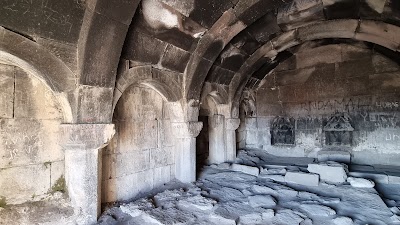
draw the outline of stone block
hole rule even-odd
[[[182,73],[183,73],[185,69],[190,57],[190,53],[169,44],[165,50],[164,54],[161,60],[161,65],[165,68]]]
[[[237,164],[232,164],[230,167],[231,170],[248,174],[255,176],[258,176],[259,174],[259,168],[250,166],[243,165]]]
[[[13,118],[14,96],[14,75],[15,71],[13,66],[6,65],[0,64],[0,118]]]
[[[102,14],[115,20],[127,25],[130,25],[133,15],[139,2],[138,0],[126,1],[113,0],[110,0],[106,1],[88,1],[87,3],[87,7],[93,11],[98,12],[96,13]]]
[[[298,30],[298,38],[303,41],[335,37],[338,38],[353,38],[356,30],[358,26],[358,20],[333,20],[327,21],[317,23],[304,27],[300,27]]]
[[[373,54],[372,59],[373,66],[375,70],[375,73],[381,73],[399,71],[400,69],[400,65],[394,61],[380,54]]]
[[[62,110],[52,91],[41,81],[35,77],[26,73],[26,72],[20,69],[16,69],[15,86],[14,118],[31,118],[51,120],[62,120],[63,118]]]
[[[254,130],[249,130],[247,131],[246,132],[246,145],[254,145],[258,144],[258,131]]]
[[[82,123],[107,123],[111,121],[112,115],[112,105],[111,103],[113,99],[113,94],[114,88],[106,88],[90,86],[85,86],[79,87],[78,105],[80,106],[78,110],[78,121]]]
[[[296,53],[295,55],[296,57],[296,66],[299,70],[299,68],[304,68],[314,66],[316,66],[320,64],[329,64],[339,62],[343,61],[342,60],[342,49],[340,45],[326,45],[328,46],[323,46]]]
[[[162,167],[173,164],[174,162],[174,148],[172,147],[166,147],[162,148],[152,149],[150,151],[150,167],[153,168]]]
[[[65,183],[65,165],[64,161],[58,161],[54,162],[51,162],[50,167],[51,167],[50,180],[50,185],[51,189],[60,187],[60,184]]]
[[[115,169],[116,177],[125,176],[142,171],[145,171],[150,169],[150,150],[136,150],[138,151],[133,151],[121,153],[116,155]],[[132,159],[135,159],[135,162],[133,164]]]
[[[2,123],[2,128],[0,131],[0,149],[4,149],[0,153],[0,168],[3,168],[13,166],[20,166],[30,164],[36,164],[63,160],[64,156],[64,153],[59,145],[58,140],[60,122],[52,120],[48,120],[20,119],[6,119],[1,121]]]
[[[304,173],[300,172],[287,172],[285,176],[285,182],[289,183],[293,183],[308,186],[318,186],[319,184],[319,175],[315,174]]]
[[[87,11],[85,18],[88,18],[83,25],[83,29],[87,29],[87,31],[82,33],[85,35],[80,39],[84,39],[83,43],[78,52],[79,70],[81,75],[80,80],[80,84],[93,86],[106,87],[114,87],[117,69],[121,54],[122,47],[126,37],[129,26],[98,13]],[[102,63],[106,61],[109,63]]]
[[[325,217],[329,217],[335,215],[336,215],[336,211],[333,209],[327,206],[314,204],[301,204],[300,207],[300,209],[306,213],[307,215]]]
[[[319,174],[320,179],[323,181],[330,183],[343,183],[346,181],[347,175],[346,170],[342,164],[335,163],[331,162],[326,162],[328,163],[314,164],[309,164],[308,166],[308,170],[310,173],[314,173]]]
[[[400,184],[400,176],[388,175],[388,183],[391,184]]]
[[[347,180],[347,182],[349,182],[351,186],[358,188],[373,188],[375,185],[376,184],[372,181],[367,179],[361,178],[348,177]]]
[[[368,179],[373,181],[376,183],[385,184],[389,184],[389,176],[385,174],[381,174],[376,172],[370,172],[366,171],[360,172],[362,171],[359,171],[355,172],[349,172],[348,175],[353,177],[362,178]]]
[[[238,225],[248,225],[259,224],[261,223],[263,219],[261,214],[259,213],[252,213],[254,214],[250,214],[244,215],[239,217],[239,220]]]
[[[267,195],[256,195],[254,196],[250,196],[248,197],[250,206],[251,206],[254,208],[260,207],[267,208],[272,208],[276,206],[276,201],[273,196]]]
[[[111,178],[116,178],[117,174],[116,173],[117,154],[103,154],[102,159],[102,180],[113,179]]]
[[[346,163],[350,163],[351,155],[350,153],[346,151],[334,150],[322,150],[317,153],[317,157],[319,162],[332,161]]]
[[[171,181],[172,177],[171,176],[171,166],[165,166],[161,167],[155,168],[153,170],[153,182],[154,188],[161,186]]]
[[[44,47],[46,49],[58,58],[62,60],[71,70],[72,72],[77,73],[77,48],[75,45],[65,44],[64,42],[60,42],[44,38],[37,38],[37,43]]]
[[[257,118],[245,118],[246,130],[256,130],[257,128]]]
[[[153,188],[153,170],[148,170],[141,172],[132,174],[127,176],[119,177],[114,179],[110,179],[103,181],[102,198],[102,202],[110,202],[128,200],[134,197],[140,193],[145,193],[149,191]]]
[[[33,165],[17,167],[9,168],[0,170],[0,196],[4,196],[6,198],[7,204],[19,204],[31,200],[33,196],[37,196],[46,194],[50,188],[50,167],[45,167],[42,163],[37,165]]]
[[[126,40],[126,48],[125,46],[122,53],[122,57],[126,59],[152,64],[157,64],[160,60],[167,45],[167,43],[161,41],[141,32],[133,31],[128,33]]]
[[[260,178],[262,178],[271,180],[279,182],[285,182],[285,177],[282,175],[276,175],[264,174],[260,174]]]
[[[361,20],[360,24],[354,37],[357,40],[367,41],[373,43],[377,44],[396,51],[400,43],[398,37],[400,34],[400,30],[397,26],[389,24],[382,24],[381,22],[370,20]]]

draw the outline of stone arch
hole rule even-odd
[[[140,1],[138,0],[115,1],[101,0],[94,0],[92,1],[87,1],[85,14],[83,24],[80,32],[78,46],[78,70],[80,74],[80,84],[92,86],[107,87],[113,87],[115,83],[117,68],[126,34],[131,23],[132,18]]]
[[[184,73],[184,90],[183,97],[188,101],[192,99],[196,100],[200,98],[202,88],[207,75],[214,61],[229,42],[238,34],[258,19],[268,13],[285,4],[285,1],[254,1],[250,3],[247,1],[239,1],[235,7],[228,10],[218,19],[210,29],[200,40],[194,52],[190,58]],[[267,8],[272,10],[264,10]]]
[[[252,74],[258,69],[257,66],[260,62],[275,59],[279,53],[305,42],[321,39],[330,38],[338,38],[351,39],[369,42],[380,45],[394,51],[400,51],[400,39],[396,38],[400,33],[400,28],[396,26],[387,23],[375,21],[348,19],[342,20],[334,20],[318,22],[314,23],[288,31],[273,39],[256,50],[246,61],[235,75],[230,84],[229,89],[230,100],[233,102],[232,110],[236,110],[239,106],[241,96],[247,82],[251,77]]]
[[[36,43],[20,35],[1,27],[0,28],[0,62],[18,67],[42,81],[53,93],[61,107],[63,112],[64,122],[69,123],[73,122],[73,116],[71,107],[66,95],[67,92],[73,91],[76,87],[76,76],[62,61],[47,51],[42,47]]]
[[[181,99],[180,95],[181,91],[180,87],[177,82],[176,82],[168,76],[167,72],[157,70],[150,66],[143,66],[139,67],[134,67],[121,74],[116,83],[116,88],[114,93],[113,106],[114,110],[119,99],[122,95],[126,89],[132,85],[143,85],[151,88],[161,95],[165,101],[170,102],[175,102]]]

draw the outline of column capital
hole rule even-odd
[[[105,147],[115,134],[115,129],[114,124],[60,124],[60,143],[61,147],[65,150],[90,150],[99,149]]]
[[[234,130],[238,129],[238,128],[240,124],[240,119],[236,118],[229,118],[225,120],[226,124],[226,129],[229,130]]]
[[[172,127],[174,135],[178,138],[196,138],[199,134],[203,126],[203,123],[198,121],[192,121],[190,122],[176,122],[172,123]]]

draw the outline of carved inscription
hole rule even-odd
[[[0,130],[0,134],[3,140],[2,144],[6,152],[2,154],[2,160],[12,161],[21,159],[22,160],[28,159],[30,161],[35,161],[39,151],[43,146],[43,144],[38,132],[41,126],[38,121],[29,121],[11,122],[12,121],[3,123]]]

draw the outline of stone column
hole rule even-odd
[[[101,188],[101,149],[106,146],[115,133],[114,124],[63,124],[61,127],[60,143],[65,152],[65,176],[68,193],[71,203],[74,208],[75,215],[77,216],[77,224],[86,225],[96,224],[100,212],[101,202],[100,186]]]
[[[209,155],[208,162],[212,164],[217,164],[225,162],[226,158],[226,148],[225,127],[225,116],[221,115],[213,115],[209,117]]]
[[[236,118],[225,119],[226,135],[226,161],[228,162],[232,162],[235,160],[236,156],[236,131],[238,128],[240,124],[240,119]]]
[[[182,182],[187,183],[194,182],[196,179],[196,138],[199,134],[203,126],[202,122],[183,122],[181,123],[172,123],[172,127],[175,138],[175,177]]]

